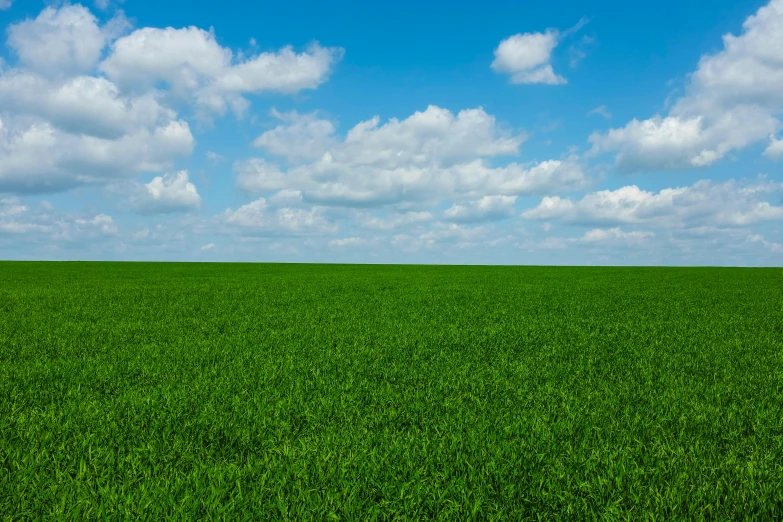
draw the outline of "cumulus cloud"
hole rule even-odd
[[[137,192],[132,197],[132,203],[137,210],[143,213],[164,213],[186,211],[197,209],[201,206],[201,198],[194,184],[190,182],[187,170],[158,176],[149,183],[139,186]]]
[[[39,209],[31,208],[25,204],[18,197],[0,198],[0,240],[9,240],[14,243],[25,242],[47,242],[64,243],[102,239],[114,236],[118,233],[118,228],[112,217],[106,214],[100,213],[96,215],[87,216],[70,213],[58,212],[49,204],[42,205]]]
[[[17,197],[0,199],[0,234],[22,234],[32,232],[46,232],[52,229],[50,224],[45,224],[31,220],[28,214],[28,207],[21,202]]]
[[[783,159],[783,139],[776,139],[773,135],[770,138],[770,143],[764,152],[764,155],[770,159],[776,160]]]
[[[734,151],[766,138],[780,128],[778,117],[783,109],[783,35],[783,0],[772,0],[743,22],[743,32],[738,36],[727,34],[723,36],[723,49],[717,53],[702,57],[695,72],[690,75],[685,95],[679,98],[666,116],[658,115],[646,120],[633,120],[624,127],[591,135],[592,153],[615,152],[617,167],[622,171],[627,172],[705,167],[714,163]],[[775,155],[774,141],[771,150],[768,155]]]
[[[761,222],[783,220],[783,208],[767,201],[783,195],[783,184],[761,180],[741,183],[732,180],[721,183],[705,180],[700,181],[690,186],[664,189],[656,193],[643,190],[634,185],[614,190],[606,190],[590,193],[577,201],[557,196],[545,196],[538,206],[522,213],[523,218],[547,221],[558,221],[585,226],[631,224],[668,228],[715,227],[739,227]]]
[[[448,221],[463,222],[489,221],[503,219],[509,217],[513,214],[516,196],[485,196],[481,199],[469,202],[465,204],[455,204],[444,212],[444,216]]]
[[[22,117],[0,120],[0,192],[49,192],[65,190],[78,185],[105,182],[147,171],[164,170],[170,166],[175,158],[189,155],[193,147],[193,138],[186,122],[178,120],[151,128],[142,128],[115,139],[110,139],[82,134],[71,134],[60,130],[47,121],[32,121]]]
[[[213,164],[217,164],[226,161],[226,157],[220,154],[213,151],[207,151],[205,155],[208,161],[209,161]]]
[[[495,50],[495,58],[491,65],[492,69],[497,72],[511,74],[511,83],[520,84],[529,84],[540,83],[554,85],[567,83],[566,79],[555,73],[550,62],[552,52],[559,42],[560,36],[558,31],[550,29],[543,33],[538,32],[532,33],[516,34],[502,41]]]
[[[103,49],[107,42],[128,27],[127,21],[121,17],[114,19],[101,28],[96,18],[86,7],[77,4],[64,6],[60,8],[47,7],[34,19],[28,19],[8,27],[8,45],[15,53],[23,65],[41,74],[55,76],[80,74],[91,71],[99,61]]]
[[[746,241],[750,243],[756,243],[760,244],[765,248],[772,252],[779,253],[783,253],[783,244],[770,241],[766,240],[762,235],[754,234],[747,237]]]
[[[365,246],[374,243],[370,239],[358,237],[347,237],[345,238],[335,239],[328,242],[329,246],[336,247]]]
[[[127,94],[110,80],[94,73],[106,45],[125,30],[128,21],[119,16],[101,27],[87,8],[77,4],[45,8],[37,17],[8,26],[8,45],[19,58],[15,66],[0,71],[0,192],[51,192],[91,183],[106,183],[148,172],[162,171],[171,167],[176,159],[191,154],[194,142],[189,125],[178,117],[175,111],[163,105],[156,90]]]
[[[433,220],[433,214],[427,211],[411,211],[402,213],[394,213],[390,216],[382,217],[374,216],[367,212],[359,212],[356,216],[356,221],[358,225],[364,228],[388,231],[406,227],[419,225],[427,223]]]
[[[176,118],[176,113],[160,104],[154,92],[135,96],[126,96],[111,82],[104,78],[91,76],[78,76],[58,81],[54,81],[29,71],[16,69],[0,76],[0,110],[19,113],[37,117],[48,122],[59,130],[75,134],[85,134],[101,138],[114,139],[145,129],[153,128],[159,124],[172,121]]]
[[[265,160],[257,158],[252,158],[248,160],[235,162],[233,168],[236,175],[236,182],[238,187],[246,191],[253,192],[276,190],[283,188],[286,184],[286,178],[278,166]]]
[[[285,157],[292,160],[310,159],[315,160],[335,144],[334,132],[336,127],[329,121],[317,118],[314,114],[308,114],[300,115],[295,111],[283,114],[273,109],[272,114],[283,123],[262,134],[254,140],[253,145],[263,149],[274,155]]]
[[[438,222],[433,224],[429,229],[419,233],[407,233],[395,234],[391,240],[392,246],[406,252],[414,252],[424,249],[437,250],[454,247],[459,248],[466,248],[484,243],[491,229],[485,225],[471,226],[463,224]]]
[[[464,110],[456,114],[435,105],[401,120],[393,118],[382,126],[378,117],[357,124],[341,139],[329,131],[335,127],[322,124],[310,116],[289,115],[287,126],[278,126],[272,134],[264,133],[261,145],[271,153],[284,156],[290,165],[286,170],[264,159],[252,159],[235,163],[237,183],[242,189],[260,191],[287,189],[300,191],[304,201],[325,205],[352,206],[370,206],[444,200],[455,196],[480,198],[486,195],[511,196],[541,192],[552,188],[567,189],[583,185],[586,177],[577,162],[567,159],[524,165],[514,162],[498,167],[490,166],[489,159],[517,155],[525,136],[501,128],[493,117],[480,108]],[[311,161],[310,149],[300,147],[298,137],[318,135],[318,142],[322,147],[316,160]]]
[[[593,229],[586,232],[580,241],[586,243],[638,243],[656,235],[650,231],[634,231],[626,232],[617,227],[606,229]]]
[[[240,114],[247,105],[244,94],[266,91],[289,93],[315,88],[326,80],[343,50],[322,47],[315,42],[300,53],[287,46],[276,52],[263,52],[247,57],[219,45],[214,34],[194,27],[181,29],[144,27],[129,33],[129,23],[121,14],[102,25],[86,6],[66,4],[58,7],[47,7],[37,16],[8,26],[8,46],[17,63],[0,69],[0,193],[52,192],[92,183],[113,183],[145,172],[160,173],[170,171],[178,159],[191,155],[195,143],[188,124],[173,107],[194,102],[198,114],[222,114],[228,107]],[[151,198],[162,208],[184,208],[179,201]],[[248,185],[254,191],[266,185],[256,180]],[[265,145],[274,148],[274,142],[261,140]],[[187,206],[192,207],[195,200],[192,195]]]
[[[76,219],[75,224],[81,227],[89,228],[90,227],[94,227],[99,230],[104,234],[112,235],[117,233],[117,227],[110,215],[100,214],[90,219]]]
[[[0,10],[4,10],[10,8],[12,4],[12,0],[0,0]]]
[[[228,108],[241,115],[249,105],[242,94],[270,91],[294,93],[307,89],[314,89],[327,80],[334,65],[342,58],[342,48],[327,48],[313,42],[304,52],[296,52],[290,45],[275,52],[264,52],[245,58],[220,45],[213,32],[191,26],[179,29],[170,27],[163,29],[147,27],[136,30],[114,42],[109,55],[99,68],[112,80],[124,88],[149,89],[161,82],[165,82],[176,96],[195,102],[201,111],[207,114],[224,114]]]
[[[230,208],[218,216],[218,222],[226,227],[229,232],[245,235],[270,236],[280,235],[285,236],[319,235],[337,232],[337,225],[328,220],[322,208],[318,207],[303,209],[287,207],[275,209],[268,204],[265,198],[260,198],[234,210]]]

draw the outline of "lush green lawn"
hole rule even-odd
[[[126,518],[344,520],[701,519],[722,520],[783,518],[783,276],[780,269],[447,267],[200,264],[0,263],[0,517],[15,520],[55,515],[63,519]]]

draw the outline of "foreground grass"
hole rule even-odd
[[[780,269],[534,268],[172,264],[0,263],[0,516],[6,519],[54,518],[355,520],[694,519],[783,518],[783,280]]]

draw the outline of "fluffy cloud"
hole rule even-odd
[[[289,115],[286,123],[263,135],[255,143],[273,154],[285,157],[290,166],[285,170],[265,159],[252,159],[234,164],[238,185],[245,190],[265,191],[285,188],[300,191],[305,201],[326,205],[363,206],[438,201],[452,198],[480,198],[486,195],[511,196],[541,192],[552,188],[567,189],[582,186],[586,178],[578,164],[570,160],[551,160],[528,166],[512,162],[500,167],[489,166],[489,159],[516,155],[525,137],[499,128],[493,117],[480,108],[460,111],[456,115],[443,108],[430,106],[426,109],[403,120],[393,119],[381,126],[378,117],[356,124],[341,140],[330,131],[335,128],[311,116]],[[302,142],[319,144],[318,158],[311,162],[313,148],[301,147]]]
[[[776,139],[773,135],[770,139],[770,144],[765,150],[764,155],[769,158],[774,160],[783,159],[783,139]]]
[[[47,6],[36,19],[29,19],[8,27],[8,44],[18,57],[17,65],[0,72],[0,192],[45,192],[65,190],[78,185],[109,182],[147,172],[161,171],[170,168],[176,159],[191,154],[194,142],[188,123],[177,117],[176,112],[162,105],[156,91],[126,94],[114,82],[93,73],[106,44],[119,35],[128,22],[118,17],[101,27],[88,9],[80,5],[66,5],[58,9]]]
[[[137,210],[143,213],[162,213],[193,210],[199,208],[201,204],[201,198],[194,184],[189,181],[188,171],[181,171],[176,173],[156,177],[150,182],[140,186],[138,192],[132,196],[132,203]]]
[[[74,223],[79,226],[88,229],[93,226],[96,230],[100,230],[104,234],[111,235],[116,234],[118,230],[111,216],[104,214],[100,214],[90,219],[76,219]]]
[[[286,178],[278,166],[262,159],[256,158],[234,163],[234,170],[237,176],[236,181],[238,187],[249,192],[258,192],[276,190],[283,188],[286,184]]]
[[[25,242],[48,242],[65,243],[106,238],[118,234],[118,228],[111,216],[101,213],[90,217],[58,212],[48,203],[42,205],[37,210],[25,205],[18,197],[0,198],[0,242],[10,241],[14,243]]]
[[[364,228],[387,231],[412,226],[421,225],[432,221],[434,217],[432,213],[425,211],[411,211],[402,213],[395,213],[385,218],[374,216],[366,212],[359,212],[356,216],[356,221],[358,225]]]
[[[81,74],[92,70],[99,61],[103,49],[107,42],[127,27],[127,21],[120,17],[114,19],[103,27],[99,27],[97,19],[87,8],[77,4],[64,6],[59,9],[47,7],[34,19],[28,19],[8,27],[8,45],[16,54],[23,65],[42,74],[55,76]]]
[[[334,247],[341,247],[364,246],[369,245],[373,243],[373,241],[369,239],[358,237],[348,237],[328,241],[328,245]]]
[[[593,229],[585,233],[580,241],[586,243],[638,243],[656,235],[650,231],[636,231],[626,232],[617,227],[607,229]]]
[[[491,65],[492,69],[500,73],[506,73],[511,75],[511,82],[517,84],[531,84],[540,83],[554,85],[567,83],[566,79],[555,73],[550,63],[552,52],[559,42],[560,36],[559,32],[555,30],[548,30],[543,33],[527,33],[514,35],[502,41],[495,50],[495,58]]]
[[[72,134],[59,130],[47,121],[29,121],[25,118],[0,119],[0,192],[48,192],[64,190],[81,184],[102,183],[133,175],[139,172],[164,170],[170,166],[175,158],[191,154],[193,139],[187,123],[177,120],[151,128],[143,128],[114,140],[83,134]]]
[[[4,10],[10,8],[12,4],[12,0],[0,0],[0,10]]]
[[[199,114],[222,114],[228,107],[240,114],[248,104],[242,95],[266,90],[289,93],[315,88],[326,80],[343,50],[312,45],[304,52],[295,52],[291,47],[245,57],[219,45],[214,34],[194,27],[179,29],[141,28],[121,37],[130,27],[121,15],[102,25],[86,6],[65,4],[59,8],[47,7],[36,17],[8,26],[8,45],[18,60],[10,67],[0,68],[0,192],[52,192],[90,183],[110,183],[148,173],[171,171],[177,159],[191,155],[195,143],[188,124],[173,110],[177,103],[194,102]],[[196,205],[195,190],[174,196],[151,197],[146,188],[139,208],[174,209],[192,208]],[[274,150],[275,134],[269,134],[260,144]],[[257,179],[246,187],[256,191],[266,186]],[[174,189],[162,186],[160,195]],[[157,177],[163,185],[169,178]],[[279,142],[287,136],[277,136]]]
[[[392,245],[404,251],[413,252],[423,249],[433,249],[440,250],[444,248],[466,248],[485,243],[492,229],[487,226],[471,226],[453,223],[434,223],[428,230],[415,234],[397,234],[393,236],[391,241]]]
[[[296,53],[290,45],[275,52],[265,52],[247,58],[236,56],[230,49],[222,47],[216,40],[214,33],[195,27],[177,29],[169,27],[164,29],[145,27],[113,42],[110,55],[101,65],[101,70],[118,85],[131,89],[149,89],[160,82],[166,82],[175,96],[194,101],[201,111],[210,114],[223,114],[229,108],[241,115],[248,105],[242,94],[266,91],[294,93],[307,89],[314,89],[326,81],[335,63],[341,59],[343,50],[339,48],[325,48],[314,42],[304,52]]]
[[[277,209],[272,208],[267,202],[265,198],[260,198],[252,202],[242,206],[235,210],[229,208],[218,216],[218,222],[226,227],[229,232],[253,236],[288,236],[317,235],[336,232],[338,227],[327,219],[322,208],[316,207],[308,209],[302,209],[286,207]]]
[[[116,139],[139,130],[153,128],[160,123],[169,122],[176,118],[176,112],[162,106],[153,92],[137,96],[124,96],[116,85],[104,78],[91,76],[78,76],[58,81],[53,81],[32,72],[21,70],[12,70],[0,77],[0,110],[34,116],[46,121],[61,131],[77,134],[85,134],[101,138]]]
[[[463,204],[456,204],[452,206],[443,213],[447,221],[464,222],[491,221],[510,217],[513,213],[516,196],[484,196],[483,198]]]
[[[783,192],[783,184],[768,182],[762,179],[755,182],[738,183],[732,180],[721,183],[703,180],[687,187],[664,189],[656,193],[642,190],[635,186],[626,186],[616,190],[604,190],[588,194],[578,201],[556,196],[544,197],[538,206],[522,213],[523,217],[536,220],[557,221],[587,226],[609,224],[633,224],[668,228],[717,227],[739,227],[765,221],[783,220],[783,207],[772,204],[767,199],[779,197]]]
[[[762,236],[758,234],[755,234],[748,236],[746,241],[750,243],[756,243],[760,244],[765,248],[772,252],[779,253],[783,253],[783,244],[769,241]]]
[[[783,0],[773,0],[744,21],[742,34],[738,36],[728,34],[723,36],[723,48],[719,53],[702,56],[695,72],[690,76],[686,93],[674,105],[666,117],[656,116],[645,121],[633,120],[625,127],[612,130],[605,134],[595,133],[590,137],[594,153],[617,152],[617,168],[626,172],[704,167],[714,163],[733,151],[764,139],[781,128],[778,116],[783,110],[783,36]],[[775,156],[775,142],[772,143],[768,154]]]
[[[482,108],[463,110],[455,115],[449,110],[430,105],[426,110],[417,112],[402,121],[394,117],[382,126],[378,117],[361,122],[348,131],[344,140],[340,143],[333,134],[335,126],[330,122],[318,119],[311,115],[288,114],[278,115],[285,123],[260,136],[254,143],[273,154],[293,159],[308,160],[312,153],[299,145],[301,141],[322,143],[323,147],[317,151],[322,161],[325,153],[332,163],[349,163],[368,166],[377,165],[393,167],[415,164],[421,165],[448,164],[475,158],[518,154],[518,149],[526,136],[499,129],[493,116],[487,114]]]
[[[298,160],[302,159],[315,160],[335,144],[334,133],[336,128],[330,121],[317,118],[314,114],[299,115],[296,111],[283,114],[273,109],[272,114],[284,123],[271,130],[265,132],[253,141],[253,145],[263,149],[274,155],[285,157],[291,160]]]

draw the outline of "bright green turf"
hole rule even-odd
[[[783,513],[783,274],[777,269],[429,267],[208,264],[0,263],[0,515],[3,519],[62,518],[280,520],[503,520],[550,519],[697,520],[781,519]]]

